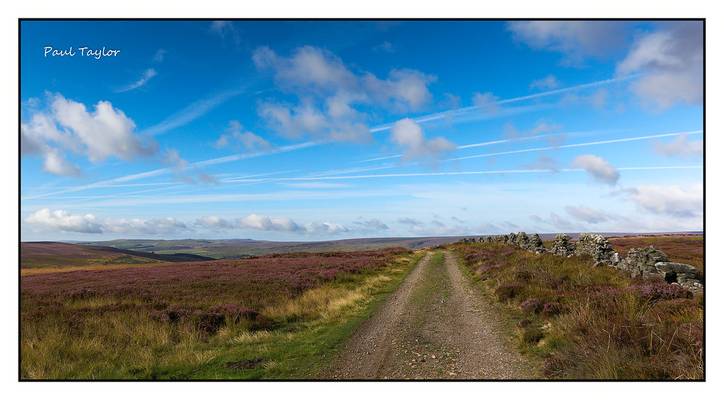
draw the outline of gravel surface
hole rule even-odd
[[[483,298],[463,275],[453,254],[445,251],[444,262],[436,261],[430,253],[424,257],[398,288],[369,320],[365,321],[349,340],[329,369],[323,373],[323,378],[340,379],[522,379],[535,378],[534,369],[512,346],[505,333],[502,322],[497,310]]]

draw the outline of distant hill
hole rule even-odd
[[[278,253],[323,252],[369,250],[396,247],[415,249],[438,246],[458,241],[465,237],[478,238],[485,235],[470,236],[365,238],[310,242],[292,241],[288,242],[245,239],[222,239],[218,240],[196,239],[165,240],[143,239],[124,239],[104,241],[70,243],[50,242],[26,242],[21,244],[22,253],[21,262],[22,267],[47,266],[75,266],[97,264],[129,264],[136,263],[201,261],[215,259],[228,259],[243,258]],[[679,235],[697,235],[701,232],[679,232],[648,234],[613,232],[600,232],[607,237]],[[554,239],[555,233],[545,233],[540,236],[547,241]],[[578,237],[579,233],[569,233],[574,239]]]
[[[61,267],[96,265],[137,264],[164,262],[199,261],[209,260],[212,258],[191,254],[176,253],[172,254],[159,254],[147,253],[105,246],[76,244],[57,242],[22,242],[21,247],[21,256],[20,263],[22,268]]]
[[[416,249],[446,244],[460,240],[462,236],[455,237],[375,238],[350,239],[313,242],[281,242],[246,239],[202,240],[189,239],[175,240],[118,240],[95,242],[84,242],[83,245],[98,245],[147,253],[152,252],[157,255],[164,254],[172,254],[180,252],[215,258],[240,258],[277,253],[317,252],[366,250],[373,250],[392,247],[403,247],[411,249]]]

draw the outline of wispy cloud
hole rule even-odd
[[[161,134],[186,124],[202,116],[215,107],[244,92],[243,88],[231,91],[223,92],[195,102],[157,124],[141,132],[147,135]],[[73,187],[58,191],[30,196],[23,199],[33,199],[96,188],[114,184],[160,176],[173,172],[168,168],[160,168],[144,172],[96,182],[90,184]],[[197,167],[203,167],[285,152],[289,152],[322,145],[326,141],[307,141],[298,144],[280,147],[272,150],[215,158],[194,163]],[[498,104],[507,104],[589,88],[607,85],[633,78],[629,76],[610,79],[519,97],[502,100]],[[422,123],[447,118],[448,113],[457,114],[463,114],[478,109],[474,106],[451,110],[444,112],[431,114],[412,119],[418,123]],[[562,146],[551,146],[546,148],[528,149],[520,151],[476,155],[449,159],[444,161],[452,161],[470,158],[485,157],[522,152],[538,151],[564,147]],[[392,125],[388,124],[374,127],[369,130],[372,132],[382,132],[391,129]],[[589,144],[564,145],[570,147],[584,146]],[[618,141],[639,140],[644,139],[622,139]],[[613,143],[617,141],[603,141],[598,143]],[[469,146],[478,146],[484,144],[470,144]]]
[[[660,154],[670,157],[680,157],[684,158],[693,157],[702,157],[704,152],[703,140],[692,140],[690,141],[686,135],[679,135],[674,141],[666,143],[657,141],[654,146],[655,151]]]
[[[203,99],[194,102],[168,117],[159,123],[143,130],[141,133],[150,136],[162,134],[187,124],[206,114],[216,107],[232,98],[244,93],[245,88],[241,88],[217,93]]]
[[[131,83],[116,90],[117,93],[121,93],[131,91],[139,88],[144,86],[153,78],[157,75],[157,71],[153,68],[149,68],[144,71],[141,76],[135,81]]]
[[[596,155],[587,154],[578,156],[572,161],[572,166],[580,168],[584,170],[597,181],[611,185],[615,185],[618,181],[620,177],[619,171],[606,160]]]
[[[543,92],[500,100],[494,102],[498,106],[559,95],[587,89],[605,86],[627,81],[635,78],[640,75],[630,75],[591,82]],[[414,118],[413,120],[418,123],[425,123],[440,120],[447,120],[473,112],[484,111],[491,106],[487,102],[483,105],[476,105],[452,109],[425,115]],[[370,132],[380,132],[390,130],[393,125],[390,124],[370,128]],[[500,114],[495,112],[493,115]]]
[[[545,77],[534,81],[530,85],[530,89],[548,90],[557,89],[560,85],[560,83],[554,75],[549,75]]]
[[[161,176],[173,173],[176,170],[172,167],[166,167],[143,172],[95,182],[89,184],[70,187],[56,191],[28,196],[21,198],[24,200],[31,200],[69,193],[78,192],[86,190],[113,186],[117,184],[135,181],[143,179]],[[317,145],[315,142],[306,142],[301,144],[278,147],[270,150],[251,153],[245,153],[210,159],[197,162],[189,163],[187,167],[202,168],[214,165],[265,156],[272,154],[277,154],[296,150]]]

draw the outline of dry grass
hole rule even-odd
[[[162,265],[169,266],[174,264],[160,261],[154,263],[140,264],[94,264],[82,266],[56,267],[45,267],[23,268],[20,269],[20,273],[22,277],[27,276],[67,272],[82,271],[90,271],[119,270],[133,268],[138,268],[157,267]]]
[[[471,275],[502,303],[517,322],[516,332],[522,352],[543,360],[545,377],[561,379],[703,379],[703,300],[674,285],[631,279],[612,267],[592,267],[593,261],[586,257],[564,258],[547,254],[537,255],[503,244],[459,244],[452,246],[465,262]]]
[[[141,378],[150,379],[247,376],[253,372],[280,376],[300,369],[289,364],[304,362],[304,358],[285,360],[285,346],[297,346],[295,351],[306,355],[309,364],[332,346],[322,340],[314,342],[315,330],[336,326],[354,311],[364,310],[376,291],[403,275],[415,257],[407,251],[386,251],[327,255],[279,257],[238,261],[233,264],[213,262],[174,267],[160,267],[124,270],[78,271],[23,277],[21,307],[21,377],[28,379],[52,379]],[[227,369],[221,359],[238,354],[252,359],[264,353],[266,360],[253,371]],[[300,338],[311,341],[311,345],[299,345]]]

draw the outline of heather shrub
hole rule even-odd
[[[524,301],[520,304],[520,308],[526,313],[539,313],[543,308],[543,304],[541,300],[535,298],[531,298]]]
[[[557,302],[548,302],[543,305],[542,310],[542,315],[549,317],[557,315],[561,313],[563,308],[561,304]]]
[[[635,284],[630,287],[630,289],[639,296],[650,301],[665,300],[681,298],[692,298],[694,294],[677,284],[671,284],[660,281],[646,281],[646,282]]]
[[[499,301],[507,304],[511,314],[518,320],[517,327],[520,348],[524,353],[541,361],[543,375],[550,378],[573,379],[703,379],[703,296],[694,296],[681,286],[660,281],[635,280],[616,268],[605,266],[592,268],[593,260],[587,256],[562,257],[551,254],[535,254],[497,243],[477,243],[473,244],[457,244],[451,247],[465,260],[474,260],[475,264],[467,266],[479,276],[478,282]],[[516,298],[523,300],[517,304],[509,301]]]
[[[535,324],[530,324],[523,328],[522,339],[524,343],[529,344],[535,345],[544,337],[544,333],[541,327]]]
[[[343,310],[357,310],[393,276],[399,277],[414,259],[408,250],[387,249],[379,251],[278,255],[236,260],[178,263],[130,268],[38,274],[21,276],[21,377],[32,379],[164,379],[210,376],[203,373],[223,373],[225,357],[241,353],[251,359],[262,353],[283,354],[282,349],[301,335],[311,335],[308,327],[319,327],[324,318],[341,317]],[[299,353],[287,362],[302,364],[299,357],[315,357],[334,343],[297,344]],[[240,370],[232,376],[248,376]]]
[[[209,335],[213,335],[217,333],[221,327],[225,324],[225,317],[223,314],[215,313],[200,313],[197,318],[196,325],[197,329],[201,332]]]
[[[495,292],[499,300],[504,301],[512,299],[519,295],[523,291],[523,286],[519,284],[503,284],[496,289]]]
[[[221,314],[227,317],[228,320],[237,323],[243,319],[252,321],[256,319],[259,315],[258,311],[245,307],[234,304],[226,303],[228,304],[222,304],[211,308],[208,312]]]

